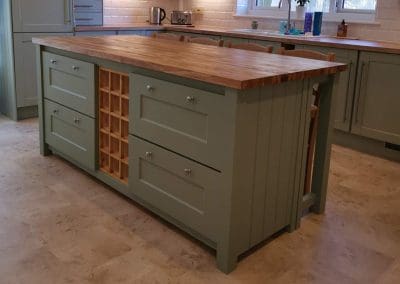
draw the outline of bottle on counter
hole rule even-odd
[[[338,26],[337,35],[339,37],[347,37],[347,35],[348,25],[346,23],[344,19],[343,20]]]

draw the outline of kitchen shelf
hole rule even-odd
[[[128,183],[128,177],[129,167],[128,163],[129,145],[128,141],[129,121],[129,78],[128,74],[121,73],[116,71],[104,68],[99,68],[99,84],[98,88],[99,100],[99,170],[113,177],[126,184]]]

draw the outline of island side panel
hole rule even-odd
[[[338,83],[340,74],[330,75],[325,81],[321,82],[319,87],[320,97],[319,117],[318,122],[317,135],[312,182],[312,191],[316,196],[315,205],[311,207],[312,211],[320,214],[324,212],[325,208],[327,192],[330,163],[331,149],[334,121],[333,115],[335,110],[333,97],[334,95],[333,91],[338,88],[334,88]]]
[[[39,133],[40,153],[41,155],[46,156],[50,154],[50,151],[48,146],[45,142],[45,132],[44,134],[45,129],[44,108],[44,102],[43,98],[44,96],[43,91],[42,60],[42,50],[43,50],[42,46],[38,45],[36,47],[36,53],[37,83],[38,105],[39,128]]]

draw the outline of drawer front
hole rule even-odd
[[[89,63],[50,53],[43,52],[44,94],[45,97],[89,116],[95,117],[95,86],[94,65]]]
[[[91,118],[69,109],[51,101],[45,99],[44,103],[45,121],[45,142],[67,156],[78,162],[82,165],[91,170],[95,170],[95,120]]]
[[[87,26],[99,26],[103,24],[103,13],[99,12],[74,12],[74,19],[75,25],[80,26],[84,25]]]
[[[74,4],[73,5],[74,11],[89,12],[89,11],[94,12],[101,12],[103,9],[103,0],[74,0]]]
[[[130,150],[130,165],[129,179],[130,189],[139,197],[148,203],[156,207],[168,215],[212,240],[215,241],[218,228],[218,202],[220,174],[217,172],[208,168],[134,136],[129,136]]]
[[[130,102],[131,115],[130,120],[134,122],[130,127],[130,133],[155,143],[207,165],[217,169],[221,169],[220,153],[224,150],[223,136],[228,115],[223,111],[226,109],[224,96],[140,75],[131,74],[130,82],[133,98]]]

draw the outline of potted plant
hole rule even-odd
[[[296,10],[297,18],[298,19],[303,19],[305,15],[306,9],[305,5],[311,1],[309,0],[296,0],[297,4]]]

